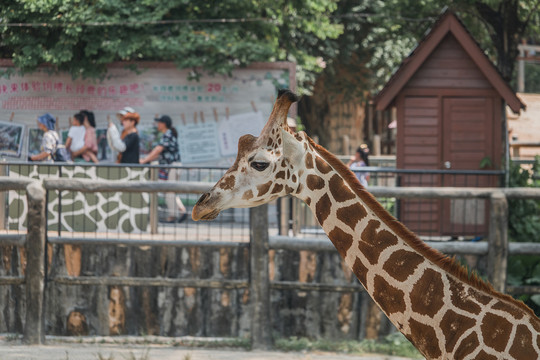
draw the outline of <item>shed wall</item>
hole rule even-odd
[[[491,89],[491,85],[469,55],[466,52],[450,32],[442,41],[424,63],[407,84],[405,88],[460,88]]]

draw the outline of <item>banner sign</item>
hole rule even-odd
[[[111,121],[119,126],[115,113],[127,105],[133,108],[142,116],[138,126],[142,134],[141,156],[149,152],[160,136],[153,136],[154,118],[158,115],[170,115],[179,134],[182,161],[186,164],[208,163],[219,165],[229,165],[236,154],[238,138],[245,133],[258,134],[271,111],[278,89],[283,88],[295,89],[295,68],[293,63],[261,63],[245,68],[234,70],[230,76],[203,74],[198,81],[190,80],[190,70],[179,70],[171,63],[138,63],[139,72],[133,72],[120,63],[111,65],[107,74],[102,80],[74,79],[67,73],[51,74],[46,68],[23,76],[13,75],[9,78],[0,78],[0,115],[4,122],[0,133],[10,133],[4,139],[13,139],[13,143],[2,143],[0,153],[5,159],[24,160],[28,155],[39,149],[36,118],[47,111],[57,118],[57,130],[61,133],[69,129],[70,121],[74,114],[84,108],[94,112],[100,137]],[[106,162],[115,161],[109,149],[101,148],[107,145],[100,143],[100,161]],[[15,135],[22,131],[22,136]]]

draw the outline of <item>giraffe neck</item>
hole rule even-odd
[[[540,358],[540,322],[528,307],[508,296],[495,292],[491,287],[475,277],[469,277],[466,270],[441,254],[425,245],[387,212],[356,180],[341,162],[323,148],[311,142],[305,157],[305,169],[300,176],[302,186],[295,195],[307,203],[346,263],[353,271],[373,299],[396,327],[429,359],[460,359],[464,358],[501,359],[525,359]]]

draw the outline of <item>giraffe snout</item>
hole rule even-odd
[[[216,200],[220,196],[214,196],[209,192],[202,195],[197,202],[194,207],[192,211],[192,218],[194,221],[203,220],[211,220],[217,217],[220,213],[220,209],[216,206],[217,202]]]

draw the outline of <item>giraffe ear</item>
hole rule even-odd
[[[288,159],[293,164],[299,163],[304,155],[304,148],[301,142],[294,136],[285,129],[281,128],[281,134],[283,142],[283,151],[284,157]]]

